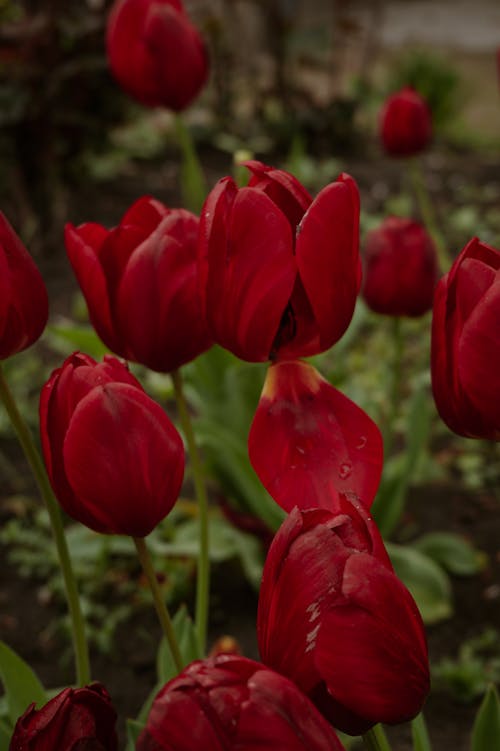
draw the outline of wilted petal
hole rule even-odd
[[[338,494],[342,493],[359,498],[369,508],[377,490],[382,469],[383,455],[382,439],[379,429],[363,410],[325,381],[313,367],[302,362],[280,362],[270,366],[262,394],[250,431],[248,444],[251,463],[264,486],[280,506],[288,511],[297,505],[301,509],[321,507],[333,510],[338,509]]]

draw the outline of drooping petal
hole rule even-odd
[[[316,642],[315,661],[333,698],[350,711],[361,716],[358,727],[343,725],[341,711],[329,717],[338,727],[352,733],[364,732],[368,720],[372,725],[378,722],[397,723],[406,721],[419,714],[429,690],[429,673],[424,629],[417,607],[408,591],[395,575],[366,553],[351,556],[345,567],[342,590],[345,600],[340,599],[323,618]]]
[[[315,315],[320,337],[320,351],[329,348],[342,336],[349,324],[353,314],[360,281],[359,234],[359,192],[355,182],[349,175],[343,174],[335,182],[328,185],[320,192],[306,212],[297,230],[296,253],[300,279]]]
[[[161,408],[143,392],[127,384],[112,383],[96,387],[79,403],[74,412],[64,439],[63,454],[67,479],[78,500],[69,513],[78,519],[82,508],[85,512],[86,524],[97,531],[142,537],[147,535],[168,513],[177,499],[184,471],[184,452],[181,438]],[[95,523],[88,523],[89,514]]]
[[[338,506],[338,494],[342,493],[359,498],[366,507],[370,506],[378,487],[382,470],[383,450],[380,431],[368,415],[350,400],[325,381],[311,365],[298,362],[280,362],[270,366],[262,394],[250,431],[248,443],[250,460],[260,480],[278,504],[288,511],[296,506],[302,509],[320,507],[336,510]]]

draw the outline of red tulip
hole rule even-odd
[[[335,727],[352,734],[362,733],[377,722],[398,723],[414,717],[421,709],[429,688],[429,671],[425,635],[418,609],[410,594],[394,573],[375,525],[361,504],[343,498],[338,513],[320,509],[301,511],[294,509],[279,530],[270,548],[264,569],[258,609],[258,643],[263,662],[295,682],[314,702]]]
[[[184,9],[181,0],[116,0],[109,15],[107,30],[107,52],[111,70],[119,83],[127,93],[146,106],[162,106],[175,111],[180,111],[186,108],[198,94],[208,77],[208,59],[204,44],[197,30],[192,24]]]
[[[137,751],[286,751],[343,751],[343,747],[332,729],[307,698],[290,681],[256,662],[240,656],[220,655],[190,665],[178,676],[164,686],[155,698],[145,728],[137,743]]]
[[[412,87],[406,87],[388,98],[382,110],[380,117],[380,136],[385,152],[391,156],[398,157],[412,156],[426,149],[432,138],[432,116],[426,101]]]
[[[198,218],[189,212],[181,209],[168,210],[162,203],[149,197],[142,197],[126,212],[119,226],[109,231],[97,224],[66,225],[65,239],[68,255],[88,305],[91,321],[102,340],[113,352],[127,359],[139,362],[157,371],[170,372],[193,359],[211,345],[199,299],[196,254],[198,231]]]
[[[117,751],[118,745],[115,727],[117,717],[106,689],[100,683],[93,683],[88,686],[76,689],[67,688],[59,693],[39,710],[35,710],[35,704],[31,704],[26,711],[17,721],[8,751],[75,751],[79,749],[91,751]]]
[[[42,334],[48,319],[48,296],[43,280],[34,262],[3,214],[0,211],[0,360],[5,359],[31,346]]]
[[[102,365],[85,355],[75,353],[66,360],[61,368],[55,370],[42,390],[40,402],[40,427],[43,452],[51,484],[61,505],[69,515],[97,532],[145,537],[167,515],[176,501],[182,482],[184,467],[184,451],[181,438],[161,407],[146,395],[140,385],[123,364],[111,356],[105,357]]]
[[[499,363],[500,343],[500,251],[474,238],[463,249],[450,270],[440,281],[437,287],[433,311],[431,364],[433,393],[440,416],[453,431],[463,436],[500,441],[500,367]]]
[[[245,164],[253,174],[248,187],[238,189],[230,176],[221,180],[210,193],[204,205],[200,223],[201,288],[209,327],[214,340],[244,360],[292,359],[325,351],[342,336],[351,319],[360,282],[359,239],[359,196],[356,184],[350,176],[344,174],[323,189],[313,202],[303,186],[289,173],[252,161]]]
[[[392,316],[404,316],[417,317],[422,315],[432,308],[434,292],[439,275],[436,251],[433,241],[423,226],[413,220],[397,217],[387,217],[379,227],[369,232],[365,242],[363,296],[368,306],[377,313]]]
[[[363,410],[324,380],[312,366],[302,362],[279,362],[269,368],[261,398],[250,431],[248,445],[251,463],[263,485],[278,504],[288,512],[295,506],[303,509],[320,507],[338,511],[339,493],[360,499],[366,507],[370,506],[379,485],[383,462],[383,446],[380,430]]]

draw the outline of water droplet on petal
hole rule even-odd
[[[356,449],[362,450],[366,445],[367,443],[367,437],[363,435],[361,436],[360,436],[357,444],[356,445]]]
[[[352,471],[352,466],[350,463],[346,462],[342,464],[341,464],[339,468],[339,475],[340,479],[346,479],[351,475]]]

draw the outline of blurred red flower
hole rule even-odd
[[[432,118],[430,110],[424,98],[411,87],[405,87],[400,91],[390,96],[386,101],[381,112],[379,125],[381,142],[386,153],[395,157],[403,157],[412,156],[426,149],[432,138]]]

